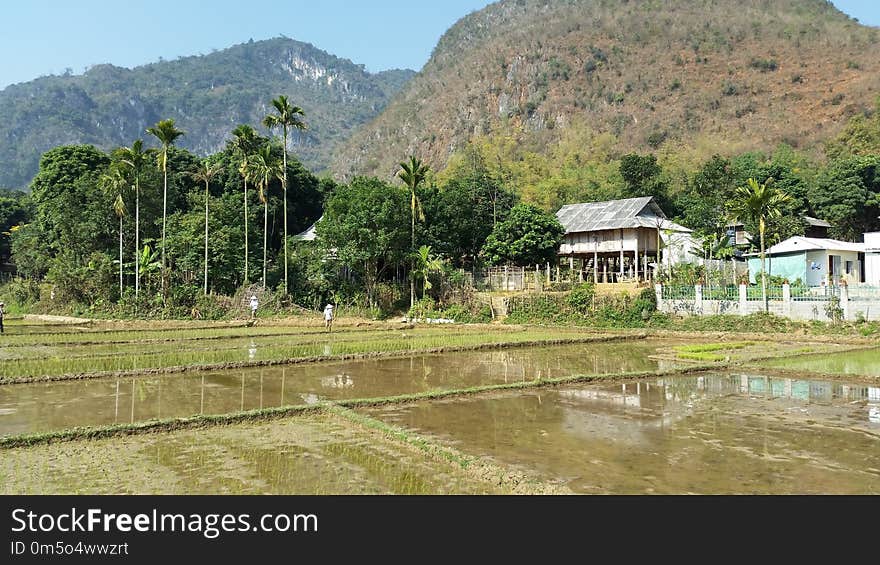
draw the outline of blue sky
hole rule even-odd
[[[223,0],[151,0],[143,2],[96,0],[0,0],[4,24],[0,39],[0,90],[12,83],[28,81],[43,75],[63,73],[68,67],[77,75],[93,64],[108,63],[128,67],[180,56],[203,54],[239,43],[282,35],[310,43],[330,53],[364,65],[371,71],[398,68],[421,69],[440,36],[458,19],[489,4],[489,0],[265,0],[258,2]],[[880,26],[880,0],[832,0],[838,8],[868,25]]]

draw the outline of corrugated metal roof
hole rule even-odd
[[[826,221],[819,219],[807,216],[803,216],[803,218],[809,225],[817,227],[823,227],[830,228],[831,224]]]
[[[669,229],[686,232],[692,231],[668,220],[658,205],[654,202],[653,197],[634,198],[608,201],[575,204],[563,206],[556,214],[557,218],[565,229],[566,233],[585,232],[616,229],[636,228],[640,227],[657,228],[659,221],[661,229]]]

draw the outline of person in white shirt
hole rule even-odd
[[[258,307],[258,300],[255,294],[250,297],[250,306],[252,315],[251,318],[254,319],[256,318],[256,311]]]
[[[328,331],[332,331],[332,323],[334,315],[333,312],[333,305],[328,303],[325,307],[323,314],[325,323],[325,326]]]

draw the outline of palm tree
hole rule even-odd
[[[737,219],[747,218],[758,224],[760,241],[761,278],[762,286],[762,298],[764,302],[765,312],[769,312],[769,306],[767,296],[767,291],[765,261],[765,234],[767,221],[782,216],[782,207],[792,199],[789,195],[773,187],[771,183],[773,179],[769,179],[764,183],[759,183],[753,178],[748,178],[746,186],[737,188],[731,208]]]
[[[239,168],[239,172],[242,177],[244,185],[244,246],[245,250],[244,257],[244,283],[247,284],[249,276],[248,273],[248,209],[247,186],[250,177],[249,160],[254,154],[258,147],[258,141],[256,131],[249,125],[244,124],[236,127],[232,132],[233,138],[229,141],[234,154],[240,159]]]
[[[276,113],[267,115],[263,120],[263,124],[270,129],[281,127],[283,135],[283,177],[282,181],[284,212],[283,220],[284,226],[284,279],[285,293],[288,293],[288,276],[287,209],[287,160],[288,134],[290,128],[301,130],[306,129],[306,125],[298,116],[304,116],[304,112],[300,107],[291,105],[286,96],[282,95],[271,101]]]
[[[128,182],[122,171],[117,167],[111,167],[108,171],[100,177],[100,182],[102,187],[107,194],[113,198],[113,202],[112,207],[119,220],[119,290],[121,298],[123,290],[123,220],[126,215],[126,209],[124,201],[125,192],[128,187]]]
[[[163,293],[163,301],[167,293],[165,286],[165,276],[166,260],[165,256],[166,242],[167,193],[167,182],[168,178],[167,169],[168,148],[173,145],[177,138],[178,138],[186,133],[177,129],[173,119],[160,120],[154,127],[147,128],[146,132],[156,137],[163,147],[158,156],[158,167],[162,170],[164,175],[163,196],[163,212],[162,231],[161,262],[163,273],[162,279]]]
[[[423,279],[423,293],[422,298],[424,299],[427,290],[431,290],[432,286],[429,279],[429,275],[434,272],[441,272],[444,264],[443,260],[433,255],[431,246],[421,245],[417,251],[416,256],[416,274]]]
[[[272,154],[272,146],[268,143],[261,147],[249,162],[249,166],[250,176],[256,181],[259,191],[259,199],[264,204],[263,257],[263,276],[262,285],[265,290],[266,286],[267,268],[267,245],[268,223],[268,188],[273,178],[282,179],[281,165],[278,161]]]
[[[416,194],[416,189],[426,180],[429,167],[421,162],[422,161],[411,154],[409,162],[400,162],[401,169],[397,172],[397,176],[402,179],[409,190],[411,198],[411,254],[415,257],[415,222],[417,217],[423,221],[424,215],[421,204]],[[411,272],[411,297],[410,308],[414,307],[414,279]]]
[[[195,172],[191,174],[192,178],[198,182],[205,182],[205,193],[204,197],[205,209],[204,255],[204,294],[208,295],[208,230],[209,210],[208,206],[209,198],[209,184],[221,169],[221,165],[217,163],[211,164],[205,159],[200,168]]]
[[[138,298],[140,283],[140,260],[139,215],[139,196],[140,176],[142,171],[148,160],[148,154],[143,148],[143,141],[139,139],[133,143],[132,148],[124,147],[119,149],[120,160],[119,162],[129,169],[134,177],[135,201],[135,297]]]

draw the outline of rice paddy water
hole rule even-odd
[[[644,335],[557,328],[494,326],[344,327],[330,335],[315,327],[174,323],[160,330],[147,324],[122,327],[98,323],[76,326],[40,326],[11,321],[0,345],[0,479],[4,493],[536,493],[880,493],[880,350],[841,344],[747,339],[645,339]],[[294,414],[284,407],[311,406],[309,413]],[[102,431],[103,439],[86,439],[89,430]],[[137,426],[156,422],[146,435]],[[177,430],[184,420],[195,424]]]

